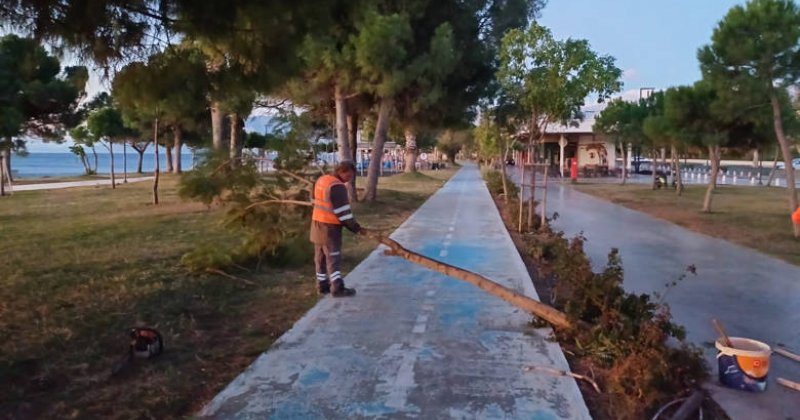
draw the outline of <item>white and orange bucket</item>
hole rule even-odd
[[[733,347],[729,347],[723,344],[721,339],[716,340],[716,347],[719,351],[717,356],[719,372],[719,382],[730,388],[752,392],[763,392],[766,388],[771,355],[772,351],[769,345],[762,342],[746,338],[736,337],[729,337]]]

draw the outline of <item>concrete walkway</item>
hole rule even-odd
[[[772,356],[767,391],[761,394],[751,394],[720,387],[716,379],[717,372],[716,351],[712,344],[717,336],[709,321],[714,317],[720,319],[731,336],[743,336],[763,341],[773,346],[779,343],[800,353],[800,268],[763,254],[728,242],[692,232],[668,222],[583,194],[566,185],[556,185],[548,193],[548,213],[558,212],[559,217],[553,225],[572,236],[582,232],[587,239],[586,250],[597,270],[605,264],[609,250],[613,247],[620,249],[625,271],[626,289],[641,293],[664,292],[665,284],[678,279],[688,265],[696,265],[698,276],[691,276],[668,292],[666,299],[677,322],[686,327],[689,340],[702,347],[712,372],[712,381],[708,384],[715,398],[733,419],[800,419],[800,393],[782,387],[774,379],[781,376],[800,383],[800,363],[790,361],[776,354]]]
[[[111,185],[111,179],[101,179],[99,180],[76,181],[64,182],[31,184],[13,185],[11,192],[46,190],[80,187],[107,186]],[[128,178],[128,183],[133,183],[153,180],[153,176],[147,176],[145,177],[132,177]],[[123,185],[122,177],[117,177],[117,185]]]
[[[384,256],[380,247],[346,277],[346,283],[357,288],[359,295],[350,299],[324,298],[290,330],[206,406],[199,415],[220,418],[461,418],[588,419],[589,414],[574,379],[523,372],[527,364],[569,369],[558,345],[548,340],[550,329],[534,329],[527,324],[532,317],[471,285],[416,266],[397,257]],[[391,236],[414,251],[481,273],[528,295],[536,297],[527,271],[508,235],[475,166],[468,164]]]

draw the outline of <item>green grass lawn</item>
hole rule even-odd
[[[237,273],[257,286],[215,275],[189,275],[179,263],[181,256],[202,243],[231,248],[239,239],[220,225],[223,212],[177,198],[177,177],[162,177],[161,206],[152,206],[150,182],[123,185],[113,192],[109,187],[23,192],[0,200],[0,335],[0,417],[81,418],[174,418],[193,414],[317,302],[311,254],[305,266],[292,268],[262,267],[261,272]],[[354,204],[355,216],[364,227],[393,230],[454,172],[438,171],[415,175],[399,175],[380,179],[379,202]],[[165,337],[166,353],[155,360],[135,364],[127,374],[109,378],[110,368],[127,349],[127,328],[139,325],[156,326]],[[375,248],[375,244],[346,235],[345,268],[352,268]]]
[[[646,185],[590,184],[580,184],[575,187],[582,191],[598,197],[669,221],[692,230],[740,244],[774,256],[800,266],[800,241],[793,238],[788,210],[788,200],[786,190],[782,188],[720,186],[714,194],[711,214],[701,213],[706,186],[688,186],[682,196],[677,196],[673,190],[653,190]]]

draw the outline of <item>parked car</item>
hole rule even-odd
[[[796,158],[792,160],[792,165],[794,169],[800,169],[800,158]],[[777,169],[785,169],[785,163],[783,162],[779,162],[775,165]]]
[[[515,165],[515,162],[513,158],[509,158],[507,159],[506,160],[506,165],[513,166]]]

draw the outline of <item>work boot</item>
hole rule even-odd
[[[332,284],[331,295],[334,297],[351,297],[356,295],[356,290],[352,288],[345,287],[343,280],[339,279],[340,280],[335,280]]]
[[[322,281],[318,281],[317,284],[317,294],[320,295],[324,295],[330,293],[330,281],[328,280],[324,280]]]

